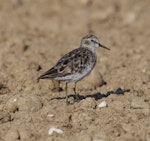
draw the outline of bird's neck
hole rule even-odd
[[[84,47],[86,48],[93,52],[94,54],[95,52],[95,48],[93,47]]]

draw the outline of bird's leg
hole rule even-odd
[[[76,83],[74,83],[74,85],[73,89],[76,99],[76,101],[79,101],[79,96],[76,92]]]
[[[65,83],[65,87],[66,99],[66,104],[68,105],[69,104],[68,100],[68,96],[67,91],[68,87],[67,84],[69,83]]]

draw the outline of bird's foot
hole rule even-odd
[[[80,101],[79,96],[79,94],[75,94],[75,100],[73,101],[78,102]]]

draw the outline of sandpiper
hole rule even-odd
[[[73,82],[74,84],[74,85],[73,89],[77,100],[79,99],[78,95],[76,92],[76,86],[77,82],[84,78],[86,76],[92,71],[95,66],[97,59],[96,53],[95,49],[99,47],[106,48],[104,49],[110,50],[110,49],[100,43],[97,37],[93,35],[88,35],[82,38],[82,39],[79,47],[73,50],[66,54],[57,62],[55,66],[54,66],[46,72],[39,77],[38,80],[41,79],[49,79],[54,80],[61,81],[65,82],[66,102],[67,103],[69,103],[68,100],[67,88],[67,84]]]

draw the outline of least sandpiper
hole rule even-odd
[[[96,53],[95,50],[98,47],[100,47],[110,50],[110,49],[100,43],[97,37],[93,35],[88,35],[84,37],[83,37],[80,44],[79,48],[77,48],[71,51],[65,55],[57,62],[55,66],[54,66],[46,72],[39,77],[38,80],[41,79],[50,79],[60,81],[64,81],[66,85],[65,84],[66,99],[66,103],[68,103],[67,86],[67,84],[73,82],[74,84],[74,85],[73,89],[77,100],[79,99],[78,95],[76,92],[76,86],[77,82],[84,78],[86,76],[92,71],[95,66],[97,59]]]

